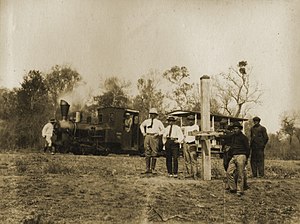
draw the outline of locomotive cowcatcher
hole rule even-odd
[[[123,108],[109,107],[97,109],[98,114],[96,119],[92,120],[92,116],[87,116],[84,118],[81,112],[75,112],[75,119],[69,118],[68,115],[70,105],[65,101],[61,99],[60,106],[62,119],[57,122],[54,127],[55,136],[53,141],[57,152],[66,153],[82,154],[107,155],[111,153],[141,154],[143,149],[142,144],[143,139],[139,127],[139,111]]]

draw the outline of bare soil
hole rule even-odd
[[[266,161],[266,177],[259,179],[248,178],[249,188],[242,197],[238,197],[234,194],[230,194],[224,191],[222,160],[214,157],[212,163],[212,181],[184,179],[183,161],[180,157],[179,165],[180,171],[178,179],[172,178],[166,176],[165,157],[158,158],[157,171],[159,172],[155,175],[140,174],[144,171],[145,162],[143,157],[120,155],[98,156],[77,156],[69,154],[58,154],[54,155],[39,153],[29,153],[25,154],[17,153],[2,153],[0,157],[0,223],[141,223],[296,223],[300,223],[300,161],[288,161],[270,160]],[[201,170],[201,157],[198,164]]]

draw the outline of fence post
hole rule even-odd
[[[201,100],[200,98],[201,106],[201,131],[210,131],[210,81],[210,77],[206,75],[205,75],[200,78],[200,94]],[[206,137],[201,140],[202,162],[202,176],[203,180],[211,180],[211,145],[209,137]]]

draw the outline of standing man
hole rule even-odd
[[[184,135],[183,154],[186,168],[187,176],[185,177],[191,177],[195,179],[198,177],[198,173],[197,154],[197,145],[195,141],[196,140],[194,135],[192,134],[196,131],[199,131],[199,127],[195,122],[195,118],[192,114],[187,117],[188,123],[188,127],[187,125],[184,129]]]
[[[220,127],[219,131],[221,131],[225,134],[219,139],[221,140],[222,152],[224,170],[227,171],[229,163],[229,162],[231,159],[230,155],[231,156],[229,152],[232,140],[233,133],[232,130],[232,126],[228,125],[228,123],[227,119],[222,119],[220,122]]]
[[[141,133],[143,134],[144,138],[144,144],[146,164],[146,174],[151,173],[155,173],[156,159],[158,153],[159,143],[159,136],[163,134],[164,127],[163,123],[159,120],[157,119],[158,113],[156,108],[152,108],[149,110],[149,114],[150,118],[143,121],[141,125],[140,126]]]
[[[250,142],[251,152],[251,165],[252,173],[253,177],[263,177],[264,175],[264,149],[269,139],[267,133],[266,128],[261,125],[260,124],[261,119],[258,117],[254,117],[253,119],[254,125],[251,129],[251,138]]]
[[[126,132],[130,132],[131,131],[132,123],[133,123],[132,118],[130,114],[131,113],[126,112],[125,114],[124,127],[124,128]]]
[[[244,186],[245,178],[244,173],[245,167],[247,163],[248,157],[249,159],[250,149],[248,139],[242,132],[242,125],[238,122],[234,122],[232,126],[233,133],[231,145],[230,149],[230,153],[232,157],[229,163],[226,175],[228,180],[229,189],[231,193],[237,193],[238,197],[244,194]]]
[[[175,124],[176,118],[171,116],[167,119],[169,124],[165,129],[163,135],[163,143],[165,147],[166,153],[166,162],[167,170],[169,177],[172,177],[177,178],[178,176],[178,162],[180,143],[182,143],[183,142],[184,136],[181,129],[178,125]]]
[[[46,150],[49,149],[53,155],[55,150],[52,143],[52,139],[54,131],[54,125],[56,122],[56,120],[54,119],[50,119],[48,123],[44,125],[43,129],[42,130],[42,136],[45,140],[45,143],[44,152],[48,151]]]

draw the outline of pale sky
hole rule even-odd
[[[246,60],[252,68],[253,81],[259,81],[264,92],[263,105],[253,108],[252,114],[262,117],[262,123],[271,133],[279,130],[279,117],[285,110],[300,109],[300,92],[298,88],[300,84],[300,44],[299,40],[300,20],[300,0],[254,0],[250,1],[216,0],[162,0],[158,1],[144,0],[30,0],[23,1],[15,0],[0,0],[1,19],[0,24],[0,87],[19,87],[23,76],[33,69],[48,73],[52,66],[67,64],[78,71],[91,88],[97,89],[104,78],[114,75],[130,80],[135,84],[136,79],[152,70],[164,71],[176,65],[185,66],[189,69],[192,81],[197,83],[202,75],[215,75],[221,72],[226,72],[230,66],[235,66],[240,60]]]

